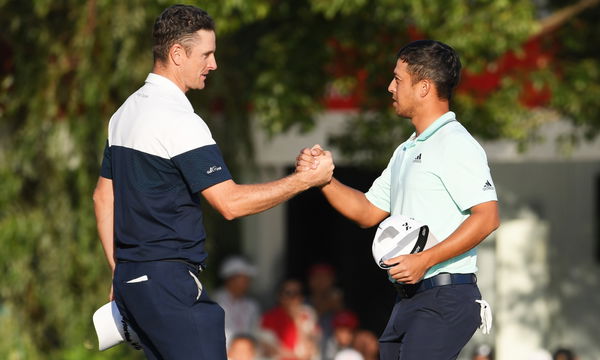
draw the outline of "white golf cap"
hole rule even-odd
[[[254,266],[249,263],[246,259],[240,256],[231,256],[224,261],[220,269],[220,274],[221,278],[226,279],[232,276],[237,275],[245,275],[251,277],[256,276],[256,270]]]
[[[435,245],[438,241],[429,231],[428,226],[414,219],[400,215],[393,215],[382,221],[379,225],[374,238],[372,246],[372,251],[374,259],[378,266],[383,269],[389,268],[384,261],[397,256],[418,253]]]
[[[354,349],[350,348],[345,348],[347,349],[343,349],[336,353],[334,360],[364,360],[364,358],[361,353]]]
[[[97,335],[99,344],[99,350],[102,351],[117,345],[125,341],[129,343],[136,349],[141,349],[139,337],[135,332],[123,319],[114,300],[97,309],[93,316],[93,321]]]

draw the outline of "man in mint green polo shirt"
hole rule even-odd
[[[446,44],[430,40],[411,42],[399,51],[393,79],[388,88],[392,96],[394,109],[399,116],[410,119],[415,128],[415,133],[396,149],[388,165],[366,194],[334,180],[322,187],[322,192],[333,207],[362,227],[372,227],[391,215],[405,215],[427,224],[440,243],[420,253],[401,256],[387,260],[388,272],[398,291],[396,302],[387,326],[380,338],[380,359],[428,359],[455,359],[481,323],[480,305],[475,301],[481,299],[474,274],[477,270],[475,247],[499,226],[497,199],[484,150],[449,110],[451,95],[459,80],[461,64],[457,53]],[[306,149],[299,155],[297,163],[299,170],[308,170],[317,165],[321,151],[318,147]]]

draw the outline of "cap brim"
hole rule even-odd
[[[122,317],[115,302],[111,301],[98,309],[93,316],[93,321],[98,339],[99,349],[101,351],[111,348],[125,341],[123,333]]]
[[[411,254],[423,251],[437,244],[437,240],[429,230],[428,226],[416,220],[399,215],[394,215],[381,222],[373,240],[372,251],[375,262],[381,269],[387,269],[391,266],[386,265],[384,261],[398,256]]]

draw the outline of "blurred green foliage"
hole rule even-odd
[[[327,8],[326,16],[339,16],[340,28],[333,36],[359,49],[356,62],[369,73],[361,112],[350,121],[342,134],[333,136],[332,142],[354,161],[363,165],[378,168],[384,167],[394,149],[412,130],[410,122],[399,120],[390,108],[390,96],[387,90],[395,60],[395,52],[404,44],[412,39],[429,38],[440,40],[453,46],[461,56],[464,76],[451,105],[460,120],[473,134],[486,139],[509,139],[515,141],[522,150],[531,142],[541,140],[537,130],[550,121],[565,120],[575,124],[573,132],[562,135],[563,149],[571,148],[576,143],[594,138],[600,129],[600,102],[596,101],[600,93],[600,51],[589,39],[600,39],[600,7],[597,2],[550,0],[543,3],[532,1],[488,1],[484,0],[452,2],[432,1],[348,1],[333,1],[338,6]],[[543,20],[564,9],[584,2],[590,5],[585,10],[563,18],[556,27],[548,27]],[[327,1],[312,1],[326,8]],[[354,31],[344,28],[345,24],[351,25]],[[341,3],[348,4],[343,10]]]
[[[102,0],[0,0],[0,130],[0,270],[0,359],[94,359],[141,358],[141,354],[123,345],[100,354],[91,322],[92,312],[105,302],[111,277],[96,236],[91,196],[97,177],[108,119],[129,94],[140,86],[151,67],[151,29],[154,18],[172,1],[129,0],[125,2]],[[366,74],[360,99],[361,111],[349,124],[347,133],[334,139],[344,152],[359,162],[384,165],[394,147],[407,135],[408,123],[392,116],[387,91],[397,49],[414,37],[430,37],[449,43],[459,51],[465,68],[472,74],[489,73],[508,51],[524,57],[523,45],[539,31],[539,14],[554,11],[569,4],[563,1],[547,1],[544,9],[535,8],[536,1],[506,0],[442,1],[352,0],[220,0],[194,3],[206,9],[217,21],[219,70],[209,77],[207,90],[189,93],[197,111],[207,120],[234,173],[252,163],[251,113],[269,134],[276,134],[296,126],[310,130],[316,112],[323,110],[323,98],[332,85],[351,93],[356,86],[359,70]],[[593,137],[600,128],[600,69],[598,49],[590,39],[598,39],[598,7],[593,7],[546,36],[550,57],[525,73],[517,68],[504,73],[498,85],[482,100],[476,88],[458,93],[454,104],[460,120],[475,133],[488,138],[507,138],[526,143],[545,120],[534,108],[522,105],[524,84],[532,84],[534,89],[551,89],[552,97],[542,105],[550,112],[567,118]],[[212,215],[208,219],[209,236],[217,254],[236,249],[237,228]]]

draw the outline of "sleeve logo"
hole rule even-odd
[[[222,167],[218,166],[211,166],[206,172],[206,174],[210,175],[211,174],[222,170]]]
[[[482,189],[483,191],[490,190],[494,190],[494,187],[488,179],[484,185]]]

